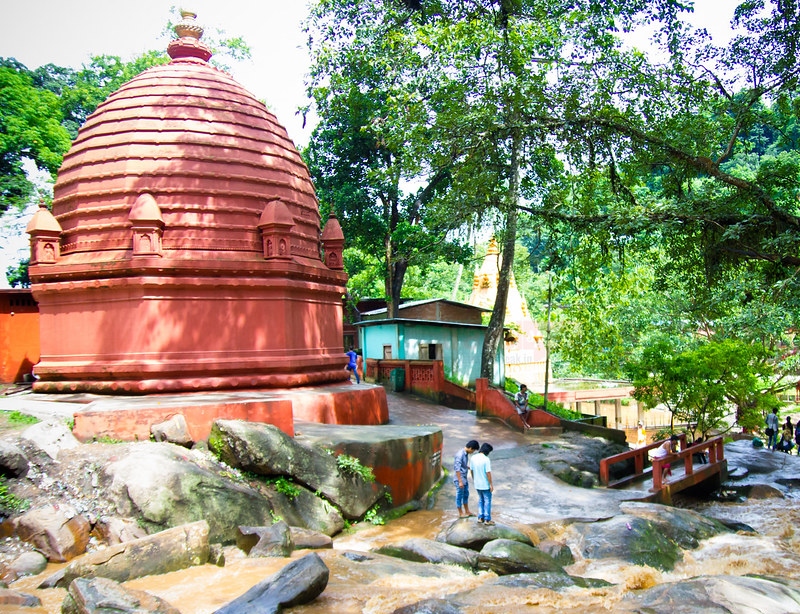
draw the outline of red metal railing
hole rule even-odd
[[[694,465],[693,456],[699,454],[708,454],[708,463],[703,463],[703,467],[709,467],[717,464],[724,460],[724,451],[723,438],[719,436],[710,439],[707,441],[684,448],[683,445],[681,451],[675,454],[660,458],[654,458],[652,464],[653,486],[651,490],[656,491],[660,490],[664,485],[662,482],[662,468],[665,463],[673,463],[679,460],[683,460],[685,477],[694,474]]]
[[[600,462],[599,476],[601,484],[608,485],[609,481],[610,467],[615,464],[633,459],[634,461],[634,474],[627,477],[634,478],[643,475],[649,451],[659,447],[665,442],[661,440],[645,446],[602,459]],[[679,435],[681,451],[687,448],[685,432]]]

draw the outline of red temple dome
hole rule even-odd
[[[270,201],[281,200],[294,217],[292,256],[318,262],[320,218],[314,190],[307,168],[285,130],[263,104],[228,75],[195,55],[205,47],[198,40],[186,37],[173,41],[169,48],[174,58],[169,64],[148,69],[113,93],[86,121],[62,165],[55,188],[53,211],[62,226],[62,255],[72,261],[110,260],[108,251],[125,252],[132,248],[128,215],[135,200],[145,192],[153,195],[165,222],[162,243],[166,257],[194,259],[205,256],[197,252],[234,255],[237,259],[249,254],[257,260],[263,249],[257,222]]]
[[[52,258],[34,260],[30,275],[42,315],[42,361],[36,368],[38,390],[71,389],[145,391],[262,386],[282,386],[342,380],[341,298],[346,279],[340,265],[329,267],[323,260],[318,204],[308,170],[287,133],[267,107],[224,72],[206,63],[211,53],[199,39],[203,31],[186,12],[168,49],[172,62],[143,72],[116,91],[88,118],[65,158],[54,189],[53,213],[61,234]],[[32,235],[32,245],[52,238]]]

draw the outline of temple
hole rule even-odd
[[[345,381],[342,329],[342,297],[347,277],[342,264],[343,235],[337,219],[331,216],[322,229],[318,204],[307,168],[285,130],[264,105],[224,72],[208,64],[212,52],[201,42],[202,30],[186,12],[168,49],[171,62],[145,71],[114,92],[88,119],[65,157],[55,185],[52,213],[43,205],[29,224],[32,290],[41,312],[41,360],[35,367],[35,392],[86,392],[128,394],[318,385]]]
[[[530,316],[526,302],[519,291],[512,270],[509,286],[504,324],[508,328],[505,341],[505,376],[512,378],[534,390],[542,388],[545,382],[546,352],[543,337],[536,323]],[[500,274],[500,254],[496,240],[491,238],[485,258],[476,269],[473,281],[473,288],[468,300],[469,304],[492,310],[494,305]]]

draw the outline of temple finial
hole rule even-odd
[[[174,30],[178,38],[170,42],[167,49],[167,53],[172,59],[189,58],[197,58],[207,62],[212,55],[211,51],[204,43],[200,41],[204,31],[202,27],[196,22],[196,13],[186,10],[181,10],[181,21],[174,26]]]
[[[191,11],[181,9],[180,13],[182,18],[173,28],[178,37],[182,38],[186,37],[193,38],[198,40],[202,37],[204,30],[196,21],[197,14]]]

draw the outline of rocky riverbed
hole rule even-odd
[[[571,434],[540,440],[505,436],[501,428],[459,412],[458,421],[477,423],[483,438],[494,441],[495,527],[480,526],[472,519],[456,520],[449,479],[437,493],[402,511],[417,510],[382,525],[369,523],[391,508],[380,486],[348,475],[337,484],[325,478],[337,472],[328,455],[293,448],[275,429],[220,422],[208,446],[201,442],[192,449],[168,443],[77,443],[60,418],[29,426],[5,425],[0,436],[0,455],[7,478],[6,504],[25,500],[28,510],[9,513],[0,545],[0,574],[9,586],[4,607],[26,607],[32,612],[58,612],[67,596],[70,577],[102,575],[124,584],[73,585],[78,597],[94,591],[145,591],[156,599],[137,611],[178,611],[184,614],[236,610],[235,597],[256,585],[274,603],[276,591],[298,586],[297,573],[310,583],[292,612],[507,612],[547,611],[750,612],[753,594],[760,594],[757,612],[800,612],[800,549],[789,519],[777,534],[766,524],[741,522],[741,510],[757,501],[771,504],[773,510],[794,509],[794,486],[800,482],[800,459],[735,442],[725,447],[734,479],[724,488],[728,503],[687,502],[689,510],[635,502],[647,490],[615,491],[595,487],[596,463],[615,449],[607,441]],[[317,478],[307,475],[293,478],[316,487],[293,492],[286,467],[268,459],[304,453],[326,468]],[[102,560],[129,558],[127,571],[103,571]],[[715,556],[717,561],[746,559],[714,571],[706,561]],[[465,433],[461,427],[446,451],[448,458]],[[426,405],[430,418],[449,409]],[[43,600],[22,605],[25,595]],[[778,564],[771,561],[775,549],[781,553]],[[147,552],[148,566],[142,566],[142,552]],[[218,580],[209,586],[209,573]]]

